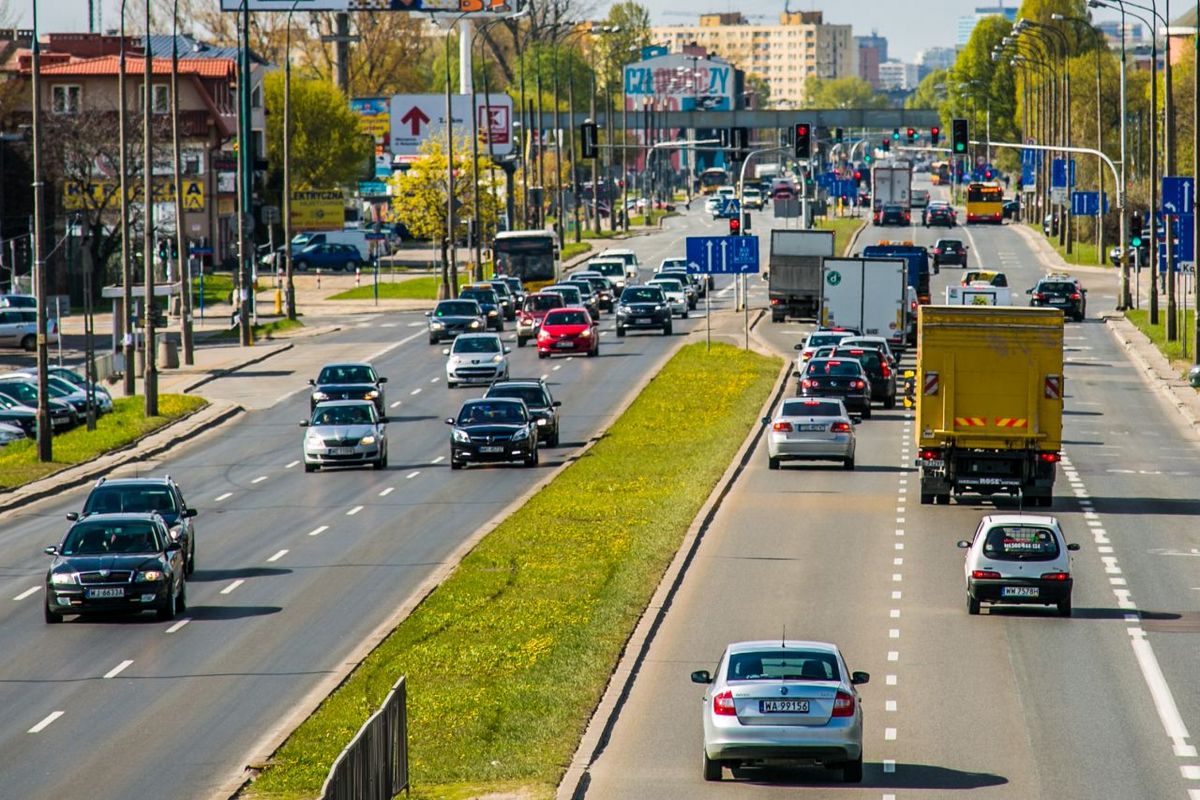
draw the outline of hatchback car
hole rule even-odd
[[[523,302],[527,293],[523,283],[518,276],[500,275],[495,278],[503,281],[509,286],[510,292],[513,296],[515,301],[515,306],[519,309]]]
[[[38,391],[36,385],[25,376],[13,374],[0,379],[0,394],[20,405],[34,409],[38,407]],[[50,397],[48,403],[52,429],[56,431],[68,429],[78,424],[81,418],[71,405],[63,400]]]
[[[32,309],[18,308],[0,308],[0,346],[19,347],[28,352],[32,352],[36,349],[37,339],[37,313]],[[47,343],[52,345],[58,343],[58,322],[50,318],[47,322]]]
[[[671,335],[673,331],[672,322],[672,311],[661,288],[657,286],[628,286],[621,296],[616,312],[616,336],[623,337],[628,329],[660,329],[664,335]]]
[[[585,354],[589,357],[599,356],[599,332],[597,323],[585,308],[567,307],[549,311],[544,318],[537,337],[538,357],[544,359],[556,354]]]
[[[521,399],[525,404],[528,412],[535,422],[539,441],[551,447],[557,447],[560,439],[560,423],[558,410],[562,402],[554,399],[545,380],[540,378],[511,379],[494,383],[488,388],[484,399],[497,398]]]
[[[452,427],[450,463],[452,469],[457,470],[472,462],[503,462],[520,461],[526,466],[536,466],[539,462],[537,425],[522,400],[514,398],[491,398],[467,401],[462,407],[457,417],[446,418],[446,423]]]
[[[69,512],[66,519],[73,521],[95,514],[134,513],[157,513],[166,524],[170,538],[182,544],[186,575],[191,575],[195,571],[196,541],[193,519],[199,514],[196,509],[188,507],[181,490],[170,475],[162,477],[145,477],[106,479],[102,478],[97,481],[85,501],[81,513]]]
[[[924,227],[942,226],[949,228],[955,227],[957,221],[956,216],[956,212],[950,205],[943,203],[931,203],[924,211],[923,215]]]
[[[310,412],[320,403],[332,400],[369,400],[375,405],[378,416],[385,416],[386,401],[384,388],[387,378],[379,376],[370,363],[360,362],[330,364],[323,367],[315,380],[310,379],[309,383],[313,388],[310,397]]]
[[[302,442],[303,459],[306,473],[322,468],[332,466],[371,465],[377,470],[386,469],[388,462],[386,427],[373,404],[367,401],[347,400],[320,403],[313,412],[311,419],[301,421],[300,426],[307,429]]]
[[[477,302],[471,299],[441,300],[432,311],[426,311],[425,316],[429,319],[428,326],[429,344],[435,345],[445,339],[451,339],[462,333],[484,331],[486,320],[483,310]]]
[[[840,343],[842,339],[855,335],[852,331],[845,330],[841,331],[819,330],[809,333],[802,343],[794,345],[794,349],[799,351],[796,364],[796,369],[802,369],[814,356],[819,347],[834,346]]]
[[[974,615],[980,613],[981,603],[1055,605],[1060,616],[1069,617],[1072,612],[1071,598],[1073,586],[1070,553],[1080,549],[1078,544],[1066,542],[1061,526],[1055,516],[1015,515],[988,515],[981,520],[971,540],[958,542],[958,546],[966,551],[964,567],[968,613]]]
[[[713,675],[704,669],[691,673],[691,681],[706,686],[703,705],[703,738],[702,771],[704,781],[721,781],[724,768],[778,763],[817,764],[834,769],[840,768],[845,783],[860,783],[863,776],[863,712],[857,686],[870,682],[868,672],[850,672],[839,648],[833,643],[776,639],[733,643],[726,647]]]
[[[1066,274],[1054,274],[1039,280],[1037,284],[1026,292],[1030,297],[1030,306],[1057,308],[1063,311],[1065,316],[1079,322],[1086,317],[1086,298],[1087,290],[1082,287],[1077,280]]]
[[[852,419],[839,399],[808,399],[785,399],[774,417],[763,418],[763,423],[768,426],[767,437],[768,465],[771,470],[778,470],[783,460],[831,460],[841,462],[845,469],[854,469],[856,442]]]
[[[460,335],[450,347],[443,350],[443,354],[447,356],[445,367],[446,381],[448,388],[454,388],[461,384],[488,384],[494,381],[507,379],[509,374],[509,365],[507,357],[511,349],[503,345],[498,335],[486,333]]]
[[[894,225],[904,226],[909,224],[911,220],[910,212],[902,205],[889,203],[882,206],[876,213],[874,222],[877,225],[883,226]]]
[[[73,524],[60,544],[47,547],[44,552],[53,557],[45,582],[44,620],[49,624],[62,622],[64,615],[110,612],[136,613],[153,610],[159,620],[170,620],[187,607],[183,546],[169,536],[165,521],[156,513],[90,514]]]
[[[527,295],[516,320],[516,337],[518,347],[524,347],[529,340],[535,338],[545,315],[552,309],[565,307],[563,296],[557,293],[538,292]]]
[[[799,378],[797,396],[804,397],[835,397],[841,399],[847,409],[859,412],[866,418],[871,417],[871,393],[870,380],[858,360],[830,358],[822,359],[813,358],[801,372],[793,373]]]
[[[939,267],[943,265],[956,265],[966,269],[968,260],[967,255],[968,248],[960,239],[938,239],[931,251],[934,266]]]
[[[851,345],[844,345],[836,348],[830,357],[837,359],[855,359],[862,365],[870,381],[872,401],[881,403],[885,409],[894,409],[896,404],[897,388],[896,371],[889,362],[888,356],[878,349]]]
[[[576,273],[571,280],[571,282],[587,281],[595,298],[600,310],[612,312],[615,308],[617,295],[609,278],[589,271],[581,273]]]
[[[677,314],[682,318],[687,318],[690,306],[688,295],[681,279],[674,277],[659,276],[648,281],[647,285],[661,287],[673,315]]]
[[[294,269],[301,271],[312,269],[326,269],[351,272],[362,267],[366,263],[357,247],[349,244],[323,243],[315,243],[307,246],[293,253],[292,260]]]
[[[482,311],[487,327],[497,331],[504,331],[504,314],[497,291],[488,284],[464,286],[459,293],[459,298],[463,300],[473,300],[478,303]]]

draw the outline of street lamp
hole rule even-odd
[[[1061,52],[1063,92],[1061,118],[1061,145],[1068,148],[1071,144],[1070,130],[1071,96],[1069,62],[1070,52],[1069,41],[1065,33],[1056,27],[1022,18],[1014,28],[1018,36],[1025,32],[1045,46],[1048,56],[1051,42],[1056,45],[1055,54]],[[1073,237],[1071,233],[1071,208],[1069,202],[1063,206],[1063,219],[1059,226],[1059,245],[1065,245],[1066,254],[1071,255],[1073,248]],[[1069,192],[1070,180],[1070,156],[1064,149],[1063,159],[1067,166],[1067,183]],[[1061,44],[1061,51],[1056,46]]]
[[[283,168],[283,208],[282,213],[286,286],[286,311],[288,320],[295,320],[297,316],[293,270],[291,203],[292,186],[291,181],[291,158],[290,145],[292,116],[290,107],[291,81],[290,47],[292,24],[292,14],[302,0],[294,0],[288,11],[286,19],[283,115],[283,140],[282,144]]]
[[[41,62],[36,0],[32,4],[33,29],[31,42],[32,70],[31,82],[32,102],[32,134],[33,220],[34,291],[36,297],[37,389],[36,428],[38,458],[42,462],[52,462],[52,430],[49,413],[48,359],[47,342],[47,304],[45,270],[43,247],[44,229],[43,208],[45,188],[41,172],[40,116],[41,108],[40,66]]]
[[[126,397],[135,395],[135,375],[134,368],[135,354],[134,331],[132,321],[133,300],[129,216],[129,188],[127,184],[128,163],[127,122],[127,96],[125,14],[126,0],[120,0],[120,36],[118,61],[119,73],[118,83],[119,165],[121,260],[123,302],[122,325],[124,361],[123,378],[123,392]]]
[[[191,310],[191,284],[190,257],[187,251],[187,238],[184,232],[179,123],[178,76],[178,14],[179,0],[173,0],[172,21],[172,52],[170,93],[176,227],[176,266],[179,271],[181,290],[181,341],[184,365],[194,364]]]
[[[153,204],[153,152],[152,129],[153,106],[152,57],[150,45],[151,17],[151,3],[147,2],[145,10],[145,52],[144,57],[143,164],[143,253],[145,276],[144,323],[144,413],[147,418],[158,416],[157,389],[157,376],[155,352],[155,299]]]

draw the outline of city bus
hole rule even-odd
[[[1002,224],[1004,199],[1003,190],[997,182],[973,182],[968,185],[966,203],[966,224],[984,222]]]
[[[951,185],[951,178],[950,165],[948,161],[939,161],[931,164],[930,173],[930,177],[932,185]]]
[[[726,169],[719,167],[710,167],[702,172],[700,176],[700,190],[703,195],[711,195],[715,193],[719,187],[729,184],[729,177]]]
[[[496,234],[493,244],[494,274],[519,277],[528,289],[532,291],[555,282],[558,278],[560,252],[555,234],[549,230],[502,231]]]

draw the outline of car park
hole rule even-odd
[[[550,447],[557,447],[560,440],[560,426],[559,409],[562,405],[560,401],[554,399],[546,380],[540,378],[510,379],[492,384],[484,395],[485,399],[498,398],[519,399],[524,402],[529,415],[535,422],[539,442],[543,442]]]
[[[890,358],[878,349],[843,343],[835,349],[829,358],[838,359],[855,359],[861,364],[868,377],[871,389],[871,400],[882,404],[885,409],[895,409],[897,393],[897,377]]]
[[[93,514],[82,517],[71,526],[60,544],[47,547],[44,552],[53,559],[45,577],[44,619],[47,624],[62,623],[64,616],[109,612],[137,613],[153,610],[160,621],[171,621],[187,604],[185,572],[186,568],[182,545],[171,538],[162,516],[152,513]]]
[[[511,349],[503,345],[499,336],[492,333],[478,333],[460,335],[450,347],[442,351],[447,357],[445,368],[447,388],[454,388],[461,384],[488,384],[494,381],[507,379],[509,372],[509,364],[507,356]]]
[[[386,415],[386,402],[384,386],[388,378],[379,376],[371,364],[364,362],[345,362],[326,365],[320,370],[316,379],[310,379],[309,384],[314,388],[310,394],[310,411],[320,403],[332,400],[366,400],[374,403],[378,415],[382,417]]]
[[[168,475],[163,477],[101,478],[94,485],[84,502],[81,513],[69,512],[66,519],[74,521],[96,514],[156,513],[165,523],[171,540],[181,543],[186,575],[191,575],[195,571],[196,541],[193,520],[199,512],[188,506],[177,483]]]
[[[1030,298],[1030,306],[1057,308],[1063,311],[1064,316],[1079,322],[1086,317],[1086,298],[1087,290],[1080,285],[1077,279],[1065,273],[1052,273],[1039,280],[1034,287],[1026,291]]]
[[[796,375],[799,379],[797,397],[839,397],[848,410],[859,412],[866,418],[871,417],[871,389],[868,375],[857,360],[832,358],[818,359],[814,358]]]
[[[539,358],[547,358],[556,354],[584,354],[591,357],[599,355],[599,326],[586,309],[577,307],[566,307],[548,312],[544,318],[537,337],[537,349]]]
[[[314,410],[310,419],[301,421],[300,426],[306,429],[302,443],[303,461],[306,473],[329,467],[369,465],[378,470],[387,468],[388,460],[386,426],[371,402],[358,400],[340,400],[320,403]]]
[[[522,400],[513,398],[489,398],[466,401],[457,416],[445,419],[451,427],[450,467],[456,470],[474,462],[505,462],[520,461],[526,466],[536,466],[539,462],[537,425]]]
[[[26,436],[32,437],[36,434],[37,414],[36,408],[28,406],[19,401],[0,393],[0,423],[18,428],[24,432]]]
[[[518,313],[516,324],[516,337],[518,347],[524,347],[529,340],[535,338],[546,313],[555,308],[563,308],[566,304],[561,294],[554,292],[538,292],[527,295],[521,309]]]
[[[67,367],[49,366],[47,371],[50,376],[61,379],[86,392],[88,387],[88,383],[84,375]],[[98,406],[106,413],[111,411],[113,407],[111,393],[103,386],[93,381],[91,387]]]
[[[496,292],[499,301],[502,314],[505,320],[514,320],[516,313],[516,304],[515,299],[507,282],[498,279],[494,279],[485,283]]]
[[[841,769],[844,783],[860,783],[863,776],[863,710],[857,687],[870,681],[869,673],[850,671],[837,645],[825,642],[775,639],[732,643],[725,648],[713,673],[703,670],[692,672],[691,681],[706,686],[702,705],[703,731],[702,775],[707,782],[723,779],[723,769],[785,763],[818,764],[831,769]]]
[[[47,384],[51,398],[67,403],[81,419],[86,417],[89,402],[89,397],[86,389],[52,373],[47,375]],[[97,417],[113,411],[113,404],[111,396],[101,388],[94,392],[94,411]],[[30,372],[22,371],[11,375],[19,375],[27,378],[30,384],[36,388],[37,383],[36,372]]]
[[[657,277],[648,281],[647,285],[661,287],[672,314],[677,314],[682,318],[688,318],[689,301],[681,279],[669,277]]]
[[[957,222],[956,212],[949,204],[941,202],[933,202],[928,205],[923,213],[923,222],[925,227],[941,226],[950,228],[956,226]]]
[[[323,269],[352,272],[367,263],[356,246],[350,244],[328,243],[316,243],[305,246],[292,255],[293,268],[300,271],[306,271],[310,269]]]
[[[937,239],[931,251],[932,263],[935,268],[945,265],[957,265],[966,270],[968,259],[967,254],[968,248],[960,239]]]
[[[839,399],[789,398],[783,401],[774,417],[765,417],[762,422],[767,426],[768,467],[773,470],[780,468],[781,462],[795,460],[831,460],[841,462],[845,469],[853,469],[855,464],[856,438],[853,426],[854,422]]]
[[[473,300],[478,303],[482,311],[487,327],[497,331],[504,331],[504,319],[503,310],[500,304],[500,300],[494,288],[487,284],[465,285],[459,292],[459,299],[464,300]]]
[[[641,330],[654,329],[661,330],[664,335],[671,335],[673,331],[671,309],[661,288],[657,286],[637,285],[627,287],[621,296],[616,312],[616,335],[623,338],[628,330]]]
[[[964,568],[968,613],[974,615],[980,613],[981,605],[1022,604],[1054,605],[1060,616],[1071,617],[1073,584],[1070,553],[1080,550],[1078,544],[1068,542],[1056,517],[1021,514],[998,514],[986,516],[980,521],[971,540],[958,541],[958,546],[965,550]]]
[[[429,344],[435,345],[445,339],[451,339],[463,333],[483,331],[487,325],[483,310],[474,299],[440,300],[432,311],[426,311],[425,315],[428,319],[428,328]]]

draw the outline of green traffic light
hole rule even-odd
[[[1130,241],[1131,246],[1137,248],[1142,245],[1142,239],[1139,237],[1133,237]]]
[[[960,143],[959,143],[955,145],[955,151],[960,153],[965,151],[965,147]]]

